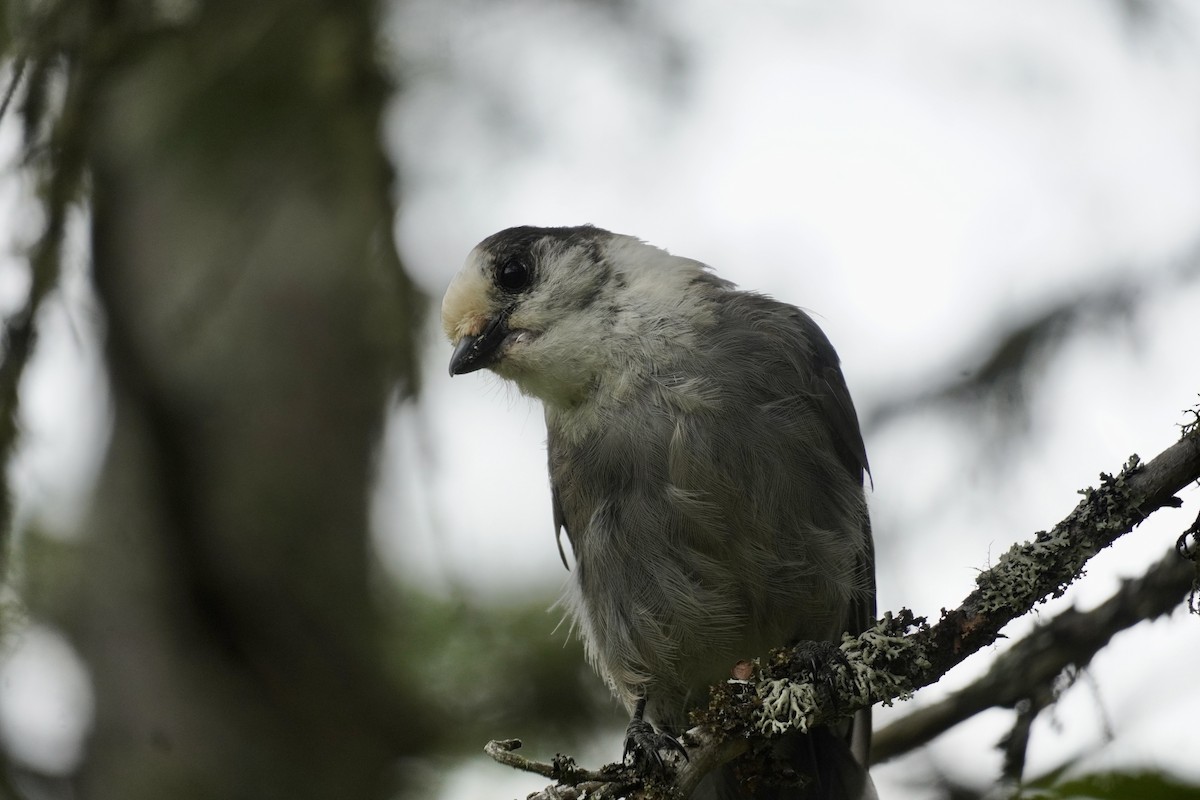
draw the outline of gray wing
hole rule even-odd
[[[825,334],[808,315],[797,309],[795,317],[800,328],[812,345],[813,375],[818,377],[823,390],[816,393],[816,400],[822,412],[821,416],[828,422],[829,434],[841,462],[850,474],[860,482],[871,474],[858,418],[840,367],[840,360]],[[857,634],[874,624],[876,615],[876,599],[873,538],[868,517],[865,522],[866,550],[861,568],[870,585],[869,598],[855,598],[851,621],[856,624],[849,632]]]
[[[820,409],[822,418],[827,421],[829,435],[841,463],[854,478],[861,482],[870,471],[858,419],[840,367],[840,361],[832,345],[824,333],[808,315],[798,309],[792,309],[791,320],[810,344],[810,364],[815,386],[813,397]]]
[[[812,346],[811,355],[814,376],[824,390],[816,393],[815,398],[823,419],[827,421],[829,434],[840,461],[852,477],[861,483],[870,472],[858,418],[848,391],[836,352],[823,332],[809,316],[797,310],[795,321]],[[864,549],[860,555],[859,569],[868,588],[866,593],[852,597],[848,617],[849,633],[858,634],[873,625],[877,617],[874,546],[869,517],[863,517]],[[845,734],[851,751],[862,765],[868,764],[872,729],[871,708],[856,713],[852,726]]]
[[[813,398],[827,427],[829,437],[842,465],[853,478],[861,484],[870,471],[858,418],[840,367],[840,360],[825,334],[807,314],[795,308],[790,319],[807,341],[814,385]],[[864,542],[858,563],[858,571],[867,590],[851,597],[847,618],[847,632],[858,635],[875,623],[877,613],[874,546],[869,517],[864,516],[862,533]],[[853,735],[856,741],[853,747],[865,763],[869,748],[871,719],[868,710],[859,715]]]

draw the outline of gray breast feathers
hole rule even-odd
[[[587,644],[589,656],[627,704],[644,690],[651,696],[650,713],[669,726],[678,725],[687,706],[707,685],[725,677],[733,663],[797,639],[836,639],[843,630],[860,630],[873,617],[874,589],[870,538],[862,482],[867,465],[858,425],[833,349],[815,324],[799,310],[757,295],[716,288],[718,313],[711,329],[698,332],[699,347],[675,352],[648,371],[636,390],[599,412],[604,422],[585,437],[563,437],[549,415],[549,462],[557,525],[567,533],[577,560],[565,605]]]

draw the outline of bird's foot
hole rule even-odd
[[[651,724],[643,719],[645,703],[645,699],[640,699],[626,731],[622,761],[643,775],[662,775],[666,770],[666,763],[663,757],[663,753],[676,754],[687,760],[688,756],[686,749],[675,737],[665,732],[656,730]]]
[[[663,752],[676,753],[687,759],[686,748],[674,737],[667,733],[655,730],[651,724],[642,720],[631,720],[626,732],[623,755],[623,762],[643,774],[662,774],[666,769]]]
[[[794,672],[807,674],[815,686],[823,688],[835,699],[839,696],[837,689],[839,682],[850,671],[849,663],[839,646],[832,642],[803,640],[793,646],[790,657]]]

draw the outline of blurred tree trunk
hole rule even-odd
[[[94,45],[82,62],[92,196],[94,272],[107,323],[107,349],[115,408],[113,437],[93,509],[74,635],[93,676],[98,704],[91,744],[78,784],[85,798],[350,798],[386,796],[399,780],[395,765],[423,743],[420,716],[385,668],[382,625],[370,592],[367,498],[375,451],[389,396],[410,374],[413,294],[391,245],[390,170],[380,150],[379,120],[387,88],[374,60],[374,6],[369,0],[222,2],[151,4],[94,3]],[[186,15],[181,19],[145,21],[169,6]]]

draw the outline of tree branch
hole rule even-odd
[[[1039,687],[1049,686],[1068,666],[1083,667],[1118,633],[1144,620],[1156,618],[1173,610],[1189,592],[1196,577],[1196,566],[1181,558],[1173,549],[1143,576],[1123,581],[1120,588],[1104,603],[1091,611],[1068,610],[1036,629],[997,658],[987,673],[973,683],[938,702],[915,711],[875,733],[872,744],[872,763],[880,763],[921,746],[963,721],[991,707],[1012,707],[1036,693]]]
[[[776,651],[762,663],[753,682],[731,681],[713,688],[708,708],[692,715],[697,727],[684,736],[690,759],[664,786],[643,785],[631,771],[616,767],[621,779],[641,786],[641,797],[685,797],[706,773],[744,752],[751,743],[829,723],[877,703],[890,704],[941,678],[947,671],[997,639],[1002,628],[1046,599],[1060,596],[1081,573],[1087,561],[1158,509],[1183,504],[1174,494],[1200,478],[1200,426],[1187,426],[1180,441],[1146,464],[1133,455],[1117,475],[1102,474],[1100,487],[1084,489],[1081,503],[1051,531],[1038,531],[1031,541],[1012,546],[992,568],[979,574],[975,588],[956,609],[944,612],[934,626],[905,609],[887,614],[869,630],[841,642],[845,663],[827,665],[826,680],[814,681],[803,659],[786,649]],[[548,799],[565,797],[561,783],[537,795]],[[1132,602],[1127,614],[1144,607]]]

